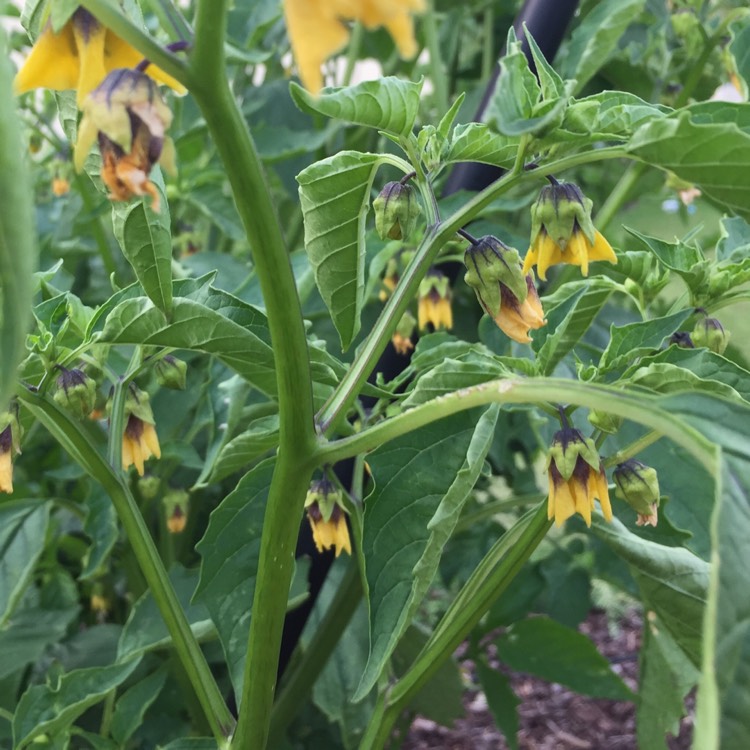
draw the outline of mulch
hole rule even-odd
[[[649,750],[637,747],[634,703],[597,699],[577,694],[558,684],[549,683],[526,674],[514,673],[501,667],[510,677],[514,691],[521,701],[519,708],[519,749],[525,750]],[[488,709],[486,698],[480,690],[468,691],[464,700],[465,716],[457,720],[452,727],[444,727],[423,717],[415,717],[401,749],[406,750],[507,750],[508,746]],[[638,683],[638,654],[640,646],[642,621],[639,613],[631,612],[611,627],[606,613],[594,610],[578,628],[596,643],[600,651],[610,662],[614,671],[635,691]],[[669,750],[689,750],[692,740],[693,716],[693,698],[688,698],[689,713],[681,722],[679,736],[666,739]],[[472,661],[462,660],[460,648],[457,655],[464,673],[474,676]]]

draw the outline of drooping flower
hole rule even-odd
[[[184,390],[186,386],[187,372],[187,364],[186,362],[168,354],[157,361],[154,367],[157,381],[161,386],[175,390]]]
[[[345,45],[349,37],[349,30],[345,22],[359,20],[367,29],[384,26],[392,37],[402,58],[411,58],[417,53],[417,46],[414,37],[412,14],[424,10],[424,0],[284,0],[283,4],[289,38],[301,81],[304,86],[316,94],[322,87],[321,67],[327,58]]]
[[[53,397],[55,402],[64,409],[71,411],[78,419],[84,419],[92,413],[96,403],[96,384],[94,379],[78,368],[69,369],[61,367],[61,373],[56,380],[56,390]]]
[[[506,245],[498,239],[488,235],[472,242],[463,255],[467,271],[464,278],[466,283],[473,288],[481,305],[505,334],[519,343],[531,342],[529,331],[543,326],[545,322],[543,309],[531,274],[524,275],[517,250]]]
[[[706,347],[711,351],[718,354],[723,354],[729,342],[730,336],[730,332],[724,329],[724,328],[718,319],[709,317],[701,308],[698,312],[704,312],[704,317],[696,323],[691,335],[691,339],[695,347]]]
[[[54,176],[51,183],[52,192],[56,197],[60,197],[67,194],[70,189],[70,185],[69,181],[65,178],[60,176]]]
[[[430,269],[420,284],[418,296],[418,322],[420,330],[426,330],[429,323],[436,330],[443,328],[450,330],[453,326],[452,301],[449,278],[436,269]]]
[[[162,500],[165,514],[165,521],[167,529],[171,534],[178,534],[183,532],[187,524],[189,505],[189,496],[186,491],[177,489],[170,489],[164,496]]]
[[[21,453],[20,446],[21,428],[18,420],[17,407],[6,412],[0,413],[0,492],[11,494],[13,490],[13,455]]]
[[[341,502],[342,498],[340,490],[336,489],[326,477],[312,483],[305,501],[305,507],[318,553],[333,548],[337,557],[344,551],[351,555],[352,551],[348,528],[345,515],[346,511]]]
[[[406,356],[415,348],[412,339],[416,328],[417,322],[411,312],[407,310],[403,315],[391,339],[393,345],[397,353]]]
[[[613,473],[613,478],[617,488],[617,494],[629,504],[637,514],[636,525],[641,526],[647,525],[656,526],[658,522],[658,508],[660,501],[660,493],[658,477],[656,470],[634,459],[630,459],[617,465]]]
[[[561,526],[565,520],[577,513],[583,517],[588,527],[591,525],[591,517],[595,499],[599,500],[604,517],[608,521],[613,520],[606,476],[602,463],[593,441],[583,437],[579,430],[566,426],[555,434],[548,458],[549,497],[548,502],[548,519],[554,519],[557,526]]]
[[[378,297],[381,302],[385,302],[390,296],[397,286],[400,277],[399,270],[399,263],[397,258],[390,258],[386,267],[385,273],[382,278],[382,287],[379,292]]]
[[[144,476],[144,464],[146,460],[153,456],[157,459],[161,457],[161,450],[155,427],[155,422],[149,401],[148,394],[131,384],[125,406],[125,426],[122,442],[122,460],[123,470],[127,470],[131,465],[135,465],[137,471],[140,476]]]
[[[127,200],[134,196],[151,195],[153,211],[159,211],[159,192],[149,178],[153,165],[160,161],[167,171],[174,172],[174,149],[171,140],[164,135],[171,122],[172,113],[164,102],[155,83],[142,72],[128,69],[117,69],[108,74],[104,80],[85,100],[74,156],[75,169],[81,172],[86,157],[94,141],[98,139],[102,160],[101,178],[111,191],[110,198],[114,200]]]
[[[16,77],[14,83],[16,93],[22,93],[40,87],[56,90],[77,89],[77,105],[81,107],[85,97],[103,81],[107,73],[117,68],[133,68],[143,60],[143,55],[97,21],[91,13],[79,6],[59,31],[55,33],[50,22],[46,25]],[[148,74],[157,80],[173,88],[179,93],[185,93],[185,88],[177,81],[156,66],[148,65]]]
[[[531,244],[524,261],[523,270],[527,274],[535,264],[540,278],[546,281],[546,271],[552,265],[564,263],[580,266],[583,275],[587,277],[590,261],[602,260],[617,263],[616,255],[607,240],[594,228],[591,216],[592,201],[584,196],[578,186],[571,183],[555,183],[542,188],[539,197],[531,209],[532,221]]]

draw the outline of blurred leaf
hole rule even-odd
[[[739,217],[724,217],[721,221],[722,235],[716,247],[716,257],[718,261],[726,261],[739,262],[745,260],[750,254],[750,225],[743,219]]]
[[[633,384],[661,393],[685,392],[690,391],[701,391],[736,401],[742,401],[741,396],[730,386],[717,380],[704,380],[687,369],[668,363],[653,363],[646,366],[640,367],[629,375],[629,381]]]
[[[633,700],[633,693],[612,670],[610,664],[588,637],[549,618],[543,617],[532,617],[514,624],[495,641],[500,659],[514,670],[534,675],[547,681],[565,685],[582,694],[598,698],[606,698],[616,700]]]
[[[13,68],[11,64],[5,28],[0,31],[0,197],[0,345],[0,402],[4,408],[16,382],[18,364],[25,355],[25,339],[29,323],[34,283],[32,275],[37,263],[37,250],[32,193],[28,169],[27,149],[22,145],[20,126],[21,119],[16,110],[16,101],[12,89]],[[33,10],[26,8],[29,13],[34,14]],[[3,610],[0,605],[0,621]]]
[[[601,358],[599,368],[605,370],[620,367],[630,361],[659,348],[665,339],[677,331],[680,327],[693,313],[693,309],[686,309],[664,317],[641,321],[623,325],[612,324],[610,328],[610,341]]]
[[[599,276],[587,281],[569,283],[560,288],[554,297],[545,298],[545,316],[548,324],[539,332],[535,332],[532,346],[536,351],[539,370],[542,374],[550,374],[578,342],[585,333],[604,305],[613,291],[621,287],[607,277]],[[554,303],[559,299],[559,304]]]
[[[519,721],[517,707],[521,702],[513,691],[509,679],[501,672],[491,667],[481,658],[476,664],[477,674],[487,701],[488,706],[498,727],[502,732],[510,750],[518,750],[518,735]]]
[[[210,482],[217,482],[229,475],[246,467],[255,459],[278,444],[279,419],[277,415],[273,415],[252,421],[247,430],[230,440],[222,449],[217,458],[210,476]]]
[[[151,650],[165,647],[171,643],[171,637],[161,616],[156,602],[150,592],[146,592],[134,605],[122,631],[117,648],[117,661],[122,662]],[[184,568],[180,565],[176,565],[169,571],[169,578],[193,632],[198,639],[214,631],[207,609],[200,603],[194,604],[190,602],[198,580],[198,571]]]
[[[311,94],[293,81],[290,85],[290,92],[294,101],[303,112],[315,113],[388,132],[396,136],[405,136],[411,132],[419,110],[422,82],[416,83],[390,76],[371,81],[366,81],[353,86],[336,88],[325,88],[317,95]]]
[[[655,750],[667,750],[666,734],[670,733],[677,737],[679,733],[679,721],[686,711],[684,703],[685,696],[697,684],[699,672],[662,626],[655,612],[647,612],[643,626],[643,644],[641,648],[639,674],[639,691],[637,701],[637,734],[639,747]]]
[[[161,746],[159,750],[216,750],[216,738],[209,738],[187,737],[174,740],[166,745]]]
[[[673,115],[646,123],[636,131],[626,148],[635,157],[651,165],[671,171],[681,179],[696,184],[706,196],[722,208],[750,219],[750,131],[741,130],[737,123],[750,112],[748,105],[710,102],[717,107],[697,109],[697,114],[703,114],[701,123],[696,120],[690,107],[677,111]],[[709,118],[706,113],[713,113],[715,117]]]
[[[519,143],[519,137],[510,137],[492,131],[486,123],[469,123],[457,125],[454,130],[448,154],[445,160],[447,164],[457,162],[478,162],[506,168],[513,167]]]
[[[114,234],[126,258],[131,265],[146,294],[165,315],[170,315],[172,306],[172,245],[170,227],[169,205],[164,193],[162,180],[156,169],[152,174],[152,178],[160,195],[160,211],[156,213],[146,199],[133,202],[112,202],[112,209]]]
[[[89,708],[105,698],[108,693],[126,680],[139,664],[139,659],[134,659],[126,663],[105,667],[76,670],[62,676],[56,685],[33,685],[27,689],[20,700],[13,719],[14,747],[20,748],[42,734],[56,735],[66,730],[82,714]]]
[[[592,5],[590,11],[572,34],[565,59],[562,66],[562,76],[571,79],[576,79],[577,83],[576,91],[580,91],[599,69],[604,66],[617,51],[618,43],[627,27],[639,16],[645,5],[645,0],[604,0]]]
[[[309,166],[298,175],[300,202],[304,218],[305,244],[321,295],[330,313],[341,339],[342,348],[347,349],[359,330],[360,316],[364,300],[365,222],[369,208],[370,190],[378,167],[384,160],[377,155],[345,151]]]
[[[731,35],[731,41],[728,47],[730,53],[734,58],[735,67],[738,74],[744,82],[746,96],[750,85],[750,17],[746,15],[732,23],[729,28]]]
[[[112,716],[111,731],[112,738],[121,746],[125,744],[136,730],[141,726],[144,714],[156,699],[164,686],[168,673],[166,668],[161,668],[154,672],[131,687],[118,699]]]
[[[354,700],[367,694],[377,681],[396,645],[408,626],[434,577],[443,547],[453,531],[464,503],[478,477],[493,438],[493,433],[499,409],[490,407],[477,420],[477,411],[461,413],[398,438],[370,454],[368,461],[376,486],[365,502],[362,548],[366,565],[365,572],[370,613],[370,656]]]
[[[36,563],[44,548],[49,520],[50,508],[49,503],[37,500],[13,500],[0,503],[0,626],[10,618],[24,591],[31,581]]]
[[[79,577],[80,580],[87,580],[96,577],[102,573],[102,569],[112,550],[119,534],[117,515],[111,500],[105,492],[95,489],[86,501],[87,511],[82,532],[92,541],[86,556],[84,568]]]

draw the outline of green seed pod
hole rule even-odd
[[[55,402],[64,409],[68,410],[80,419],[84,419],[93,411],[96,401],[96,382],[80,369],[63,369],[56,382],[57,388],[53,397]]]
[[[420,213],[420,208],[414,189],[411,185],[394,181],[386,184],[378,196],[373,202],[373,208],[375,212],[375,222],[378,235],[382,239],[406,240],[413,231]]]

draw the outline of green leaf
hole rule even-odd
[[[290,92],[295,103],[303,112],[317,114],[375,128],[399,136],[405,136],[411,132],[419,111],[422,81],[415,83],[391,76],[360,83],[350,87],[324,88],[318,95],[313,95],[294,82],[290,83]]]
[[[729,28],[731,35],[731,41],[728,47],[729,52],[734,58],[735,67],[739,76],[744,82],[746,95],[750,84],[750,17],[746,16],[733,22]]]
[[[716,257],[718,261],[740,262],[747,259],[750,254],[750,225],[743,219],[739,217],[724,217],[721,221],[721,229],[722,235],[716,247]]]
[[[684,697],[697,684],[699,672],[669,635],[656,615],[651,611],[643,622],[643,644],[641,648],[639,674],[639,690],[637,702],[637,728],[638,746],[655,750],[667,750],[665,737],[668,732],[676,736],[679,732],[679,720],[685,713]]]
[[[695,665],[699,665],[702,646],[701,633],[709,580],[709,564],[684,549],[664,546],[638,537],[616,519],[608,525],[596,518],[594,532],[608,544],[630,567],[631,572],[639,588],[644,606],[658,615],[665,629]]]
[[[490,667],[483,658],[476,662],[477,675],[487,700],[488,706],[495,720],[497,727],[502,731],[510,750],[518,750],[518,735],[519,721],[517,707],[521,702],[513,691],[509,679],[502,673]]]
[[[565,59],[562,66],[562,74],[565,78],[576,79],[577,83],[576,91],[580,91],[599,69],[604,66],[617,51],[618,43],[626,29],[641,14],[646,0],[604,0],[593,5],[591,10],[572,34]]]
[[[75,670],[61,677],[56,685],[33,685],[27,689],[20,699],[13,720],[14,747],[21,748],[37,737],[45,733],[53,736],[66,730],[83,713],[89,708],[105,698],[110,691],[124,682],[133,672],[140,662],[138,658],[123,664],[117,664],[112,666]]]
[[[344,151],[304,169],[298,176],[300,202],[304,219],[305,245],[319,290],[341,339],[342,348],[347,349],[359,330],[361,312],[364,300],[365,224],[369,206],[371,186],[378,168],[384,160],[378,155]]]
[[[700,249],[682,242],[669,243],[659,239],[642,234],[626,226],[626,230],[638,240],[656,257],[663,266],[674,271],[683,278],[685,282],[691,290],[695,290],[706,280],[709,269],[709,265]]]
[[[532,617],[513,624],[496,642],[499,658],[514,670],[531,674],[548,681],[563,684],[580,693],[597,698],[606,698],[616,700],[629,700],[634,697],[631,691],[612,670],[610,664],[588,637],[547,617]]]
[[[453,531],[464,503],[478,477],[493,439],[493,433],[499,410],[489,407],[476,422],[476,411],[462,413],[401,437],[373,452],[368,459],[376,485],[365,504],[362,547],[366,564],[365,573],[370,614],[370,656],[354,700],[365,696],[376,683],[396,645],[408,626],[434,577],[443,547]]]
[[[672,335],[693,313],[693,309],[687,309],[664,317],[641,321],[619,326],[612,324],[610,328],[610,341],[602,356],[599,366],[602,370],[617,368],[632,360],[660,347],[665,338]]]
[[[167,745],[161,746],[159,750],[216,750],[217,743],[215,738],[207,738],[190,737],[186,738],[181,738],[168,743]]]
[[[114,234],[126,258],[131,265],[146,294],[167,317],[171,313],[173,295],[171,270],[172,258],[169,206],[163,188],[161,177],[154,172],[152,178],[160,194],[160,210],[157,214],[145,200],[130,203],[113,202],[112,209]]]
[[[512,137],[493,132],[486,123],[469,123],[457,125],[454,131],[445,163],[466,162],[478,162],[506,168],[513,167],[520,139],[517,135]]]
[[[268,459],[255,467],[242,478],[236,487],[211,514],[207,530],[196,548],[202,558],[199,582],[193,598],[208,610],[217,628],[223,646],[236,694],[241,695],[242,689],[244,656],[246,652],[251,610],[257,573],[261,534],[266,502],[276,459]]]
[[[697,113],[713,112],[715,116],[712,121],[699,122],[690,108],[676,111],[673,115],[646,123],[635,132],[626,148],[634,156],[650,165],[671,171],[681,179],[697,184],[705,195],[722,208],[750,219],[750,132],[744,131],[737,124],[741,118],[747,119],[750,109],[747,104],[711,103],[720,105],[711,109],[696,109]]]
[[[5,30],[0,30],[0,197],[0,310],[0,404],[6,405],[17,378],[17,366],[26,353],[25,339],[31,317],[31,306],[34,283],[32,273],[36,266],[37,258],[36,234],[32,192],[28,169],[27,149],[22,144],[20,125],[21,120],[17,113],[16,102],[12,89],[13,73]]]
[[[704,380],[686,369],[669,363],[653,363],[646,366],[640,367],[628,376],[629,382],[635,385],[660,393],[667,393],[693,391],[701,391],[736,401],[741,401],[741,395],[730,386],[717,380]]]
[[[229,441],[222,449],[217,458],[210,476],[210,482],[217,482],[229,475],[246,467],[254,460],[278,444],[279,419],[277,415],[273,415],[252,421],[247,430]]]
[[[27,586],[31,582],[37,560],[43,551],[49,522],[50,504],[37,500],[13,500],[0,504],[0,626],[8,621]]]
[[[569,283],[560,288],[556,294],[545,299],[545,316],[548,324],[535,334],[532,346],[537,352],[538,366],[542,374],[549,374],[573,348],[585,333],[614,290],[621,288],[618,284],[607,277],[601,277]]]
[[[135,604],[122,631],[117,648],[117,661],[123,662],[152,650],[168,646],[171,642],[171,637],[161,616],[156,602],[150,592],[146,592]],[[193,632],[197,638],[204,637],[214,631],[207,609],[201,604],[192,604],[191,600],[198,578],[198,571],[186,569],[176,564],[169,572],[169,578]]]
[[[125,744],[136,730],[141,726],[144,714],[157,698],[165,683],[168,673],[166,668],[161,668],[138,682],[127,690],[117,701],[112,719],[111,730],[112,738],[121,746]]]
[[[117,519],[117,515],[111,500],[106,493],[95,489],[86,501],[87,511],[83,527],[83,531],[92,542],[86,555],[84,568],[79,577],[80,580],[87,580],[98,577],[103,572],[102,568],[106,562],[118,538],[119,530]]]

